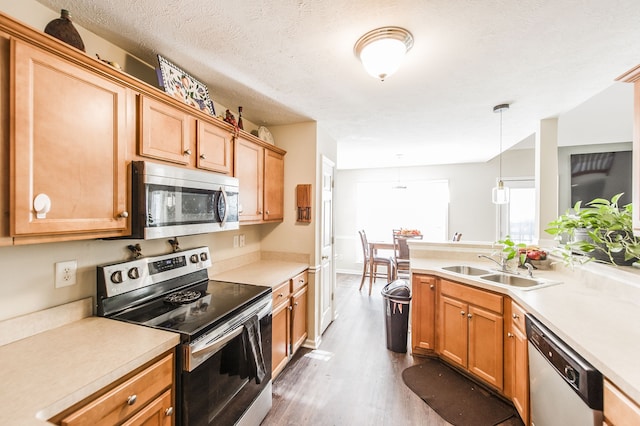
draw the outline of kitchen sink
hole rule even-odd
[[[529,278],[515,275],[503,274],[482,275],[481,279],[491,281],[496,283],[508,285],[518,287],[532,287],[540,285],[550,283],[547,281],[540,280],[533,278]]]
[[[443,267],[442,269],[449,272],[452,272],[464,275],[477,276],[489,274],[490,272],[484,269],[463,265],[456,265],[454,266]]]

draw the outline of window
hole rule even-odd
[[[448,181],[434,181],[419,180],[407,182],[360,182],[357,186],[357,228],[366,230],[368,240],[392,241],[392,230],[403,228],[421,230],[424,240],[435,241],[447,241],[449,194]],[[361,251],[361,247],[356,248]]]
[[[504,179],[505,185],[509,187],[510,191],[510,202],[504,205],[498,206],[498,233],[497,240],[509,235],[514,242],[527,244],[533,243],[535,238],[535,219],[536,209],[535,182],[533,178],[520,178],[518,179]]]

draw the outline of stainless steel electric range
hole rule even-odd
[[[209,280],[207,270],[211,265],[209,249],[205,246],[169,254],[98,266],[97,310],[99,316],[179,333],[182,340],[176,357],[176,424],[185,426],[204,425],[259,425],[271,407],[271,363],[272,305],[271,288],[251,285]]]

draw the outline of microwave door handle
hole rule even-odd
[[[220,192],[221,190],[222,200],[223,204],[224,202],[224,216],[221,220],[221,227],[223,227],[226,223],[226,221],[228,217],[229,212],[228,211],[228,199],[224,187],[221,187]],[[218,201],[220,204],[220,199]]]

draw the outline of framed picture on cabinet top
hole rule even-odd
[[[207,87],[201,82],[168,60],[162,56],[158,55],[159,68],[160,72],[158,73],[159,83],[164,89],[166,93],[181,101],[215,117],[215,112],[213,103],[209,96]]]

